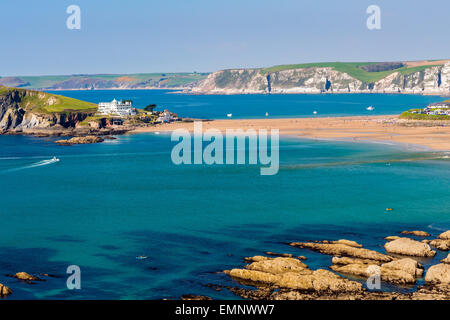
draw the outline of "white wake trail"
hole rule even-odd
[[[3,171],[4,173],[9,172],[13,172],[28,169],[49,165],[55,163],[59,161],[54,159],[49,159],[47,160],[43,160],[29,165],[16,168],[14,168]]]

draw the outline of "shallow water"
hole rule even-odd
[[[0,282],[14,289],[13,299],[55,298],[112,299],[146,299],[177,298],[186,293],[203,294],[222,299],[235,298],[230,292],[211,289],[206,284],[234,284],[219,271],[243,265],[242,258],[267,251],[287,252],[308,257],[308,265],[313,268],[330,266],[332,257],[289,247],[285,242],[294,241],[346,238],[360,242],[367,248],[383,251],[384,237],[406,229],[420,229],[436,235],[450,228],[449,203],[450,162],[440,154],[419,152],[388,145],[360,143],[318,141],[282,138],[280,149],[280,172],[274,176],[260,176],[259,166],[241,165],[186,165],[176,166],[171,162],[170,152],[174,144],[167,135],[141,134],[121,136],[101,144],[59,147],[50,139],[19,136],[0,136],[0,216],[2,235],[0,239]],[[58,276],[33,285],[21,283],[4,275],[24,271],[33,274],[46,273]],[[82,272],[82,290],[67,290],[65,272],[68,265],[80,265]],[[438,261],[444,255],[440,253],[435,259],[424,261],[425,265]],[[138,255],[146,255],[149,259],[135,260]],[[62,161],[51,163],[52,156],[56,156]],[[386,213],[385,207],[395,208],[394,212]]]

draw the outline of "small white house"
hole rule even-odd
[[[135,115],[136,113],[135,109],[132,106],[132,102],[130,101],[118,101],[115,99],[111,102],[100,102],[98,105],[98,113],[104,115],[115,115],[124,116]]]
[[[164,122],[170,122],[174,120],[175,119],[169,111],[170,110],[164,110],[160,116],[158,117],[157,121]]]
[[[426,108],[433,109],[446,109],[450,108],[450,103],[442,102],[440,103],[435,103],[431,104]]]

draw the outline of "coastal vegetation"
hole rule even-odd
[[[425,65],[410,67],[406,65],[402,66],[402,67],[384,71],[373,72],[369,72],[367,67],[371,65],[376,65],[381,64],[376,62],[323,62],[319,63],[293,64],[275,66],[266,68],[260,70],[264,74],[294,69],[319,68],[329,67],[340,72],[346,73],[352,77],[366,83],[373,83],[386,77],[395,72],[398,72],[403,75],[407,75],[433,67],[443,65],[438,63],[430,65]]]
[[[450,120],[450,100],[446,100],[441,103],[434,104],[430,104],[430,105],[423,109],[411,109],[402,113],[399,118],[414,120]]]
[[[128,74],[97,74],[89,75],[85,74],[71,75],[37,76],[28,76],[0,77],[0,85],[17,87],[27,89],[43,89],[50,90],[79,89],[108,89],[115,88],[119,89],[150,88],[174,88],[187,87],[191,86],[207,77],[208,73],[150,73]]]
[[[96,112],[97,108],[96,104],[67,97],[43,92],[21,89],[5,87],[0,87],[0,95],[3,96],[16,92],[24,97],[20,98],[19,106],[25,110],[40,113],[59,113],[82,112]]]
[[[450,116],[446,115],[439,115],[423,114],[410,112],[413,110],[409,110],[402,113],[399,117],[399,118],[413,120],[450,120]]]

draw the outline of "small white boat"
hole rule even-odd
[[[366,108],[366,110],[370,111],[374,111],[372,110],[376,109],[372,106],[370,106]]]
[[[269,115],[268,111],[267,113],[266,111],[265,116],[268,117]]]
[[[228,113],[230,114],[227,114],[227,117],[231,118],[232,117],[232,113]]]
[[[313,111],[313,114],[317,114],[318,113],[315,109],[315,111]]]
[[[58,159],[55,155],[52,160],[53,161],[58,162],[61,160],[59,159]]]

